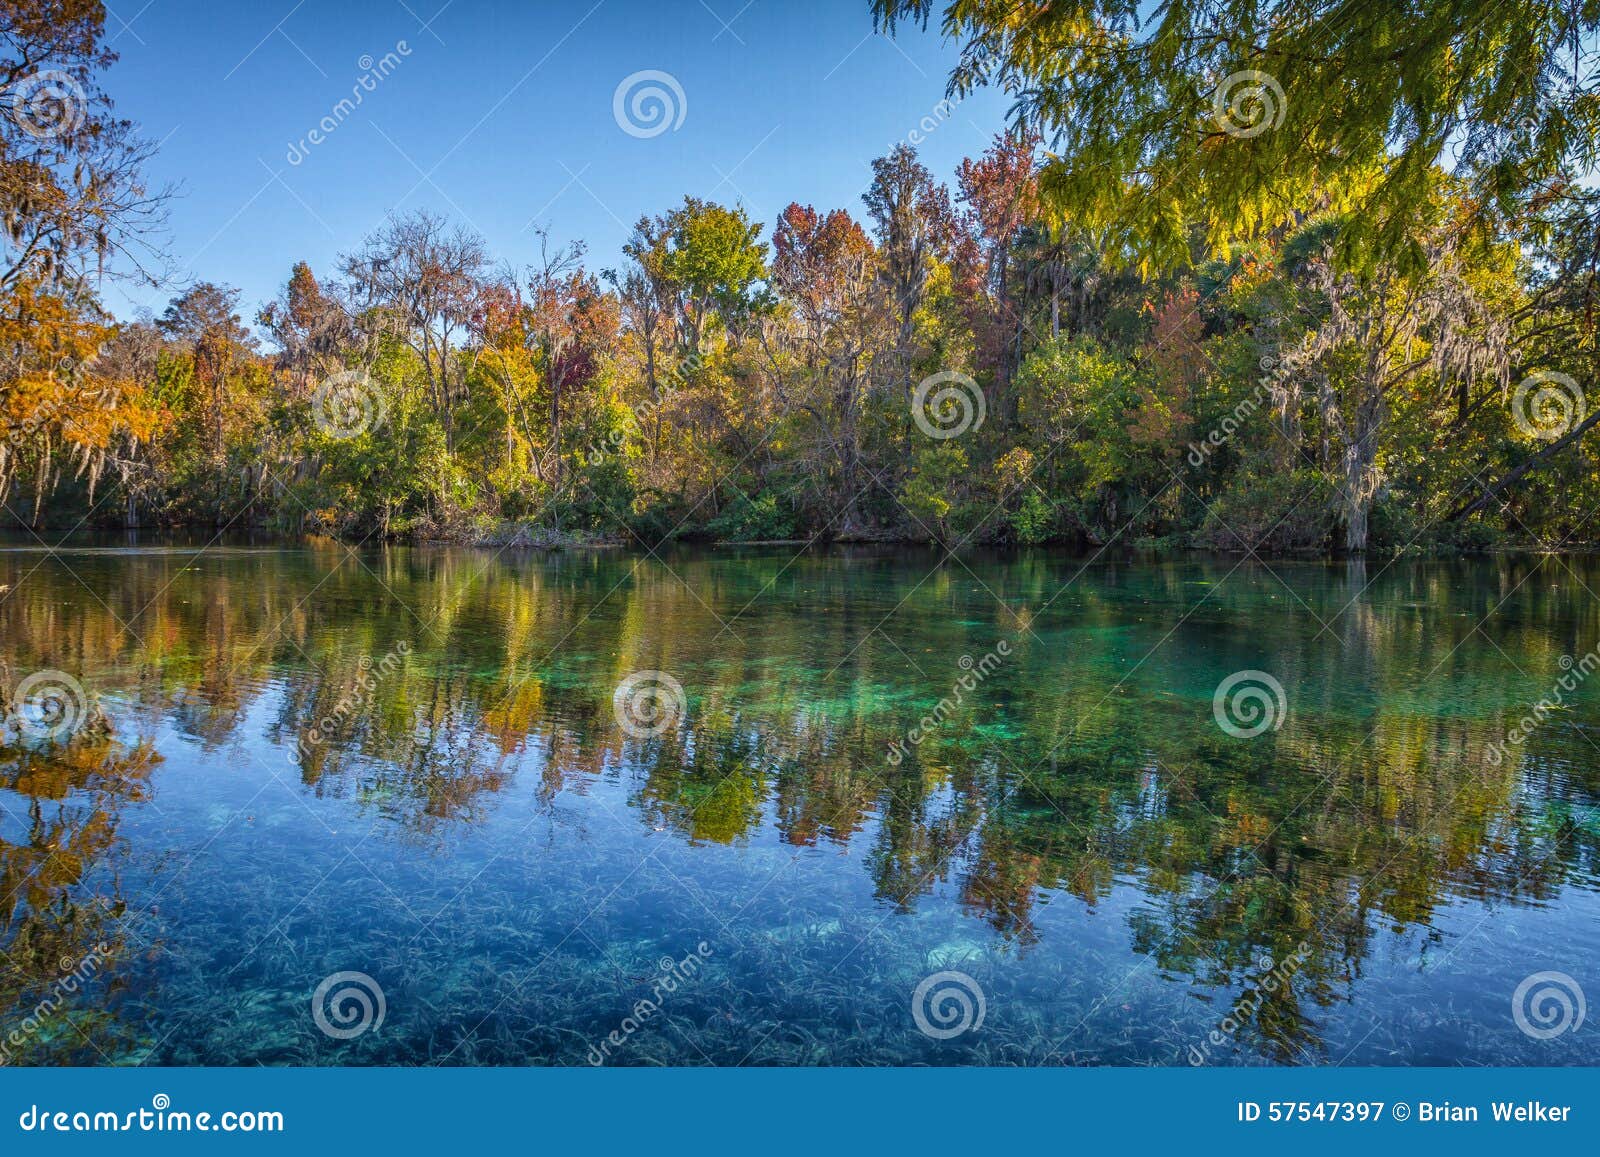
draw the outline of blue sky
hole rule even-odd
[[[519,4],[504,0],[210,0],[111,0],[107,37],[121,58],[104,79],[118,111],[161,145],[151,176],[182,187],[171,209],[170,249],[182,275],[236,285],[248,312],[277,293],[296,259],[324,275],[393,209],[434,208],[477,227],[498,259],[520,269],[536,252],[535,227],[545,226],[556,241],[587,239],[594,268],[614,265],[631,222],[679,203],[684,193],[743,205],[768,226],[792,199],[859,215],[871,159],[928,122],[920,152],[939,178],[949,180],[960,157],[978,154],[1003,124],[1008,101],[999,93],[980,92],[941,116],[938,107],[956,50],[937,34],[903,27],[896,41],[874,34],[866,0],[582,0]],[[645,138],[628,134],[613,115],[613,97],[624,78],[647,69],[670,74],[682,91],[682,125]],[[119,316],[161,307],[173,291],[109,287],[105,297]],[[307,138],[326,116],[336,124],[318,144]],[[334,111],[369,76],[358,106]]]

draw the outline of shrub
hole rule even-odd
[[[1195,537],[1196,545],[1221,550],[1298,551],[1327,549],[1335,540],[1337,492],[1331,480],[1316,470],[1298,470],[1291,472],[1246,471],[1236,475],[1219,497],[1209,505],[1204,522]]]
[[[784,504],[780,504],[777,496],[770,492],[763,492],[752,500],[741,494],[706,525],[707,531],[718,539],[726,541],[752,541],[786,539],[793,537],[795,530],[795,514]]]

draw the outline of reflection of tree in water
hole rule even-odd
[[[99,721],[60,744],[22,745],[12,733],[0,733],[0,788],[8,815],[0,846],[0,1024],[6,1034],[18,1031],[22,1042],[5,1039],[10,1064],[95,1063],[124,1051],[130,1040],[105,1007],[115,985],[118,962],[137,948],[124,933],[126,909],[120,897],[119,860],[127,848],[118,833],[121,810],[149,798],[149,776],[161,758],[149,744],[120,745]]]
[[[867,824],[880,787],[873,778],[854,772],[854,768],[880,754],[870,747],[870,730],[856,721],[835,721],[809,713],[796,721],[795,746],[779,763],[773,793],[777,827],[787,843],[808,848],[824,841],[843,845]]]
[[[445,837],[454,825],[477,822],[516,777],[535,777],[541,806],[610,778],[623,782],[641,823],[697,843],[737,843],[769,823],[793,847],[866,845],[865,866],[881,901],[907,912],[943,886],[974,917],[1023,950],[1041,943],[1040,900],[1070,894],[1091,910],[1131,883],[1142,899],[1126,919],[1133,948],[1224,1013],[1228,995],[1259,989],[1259,961],[1304,955],[1291,982],[1259,995],[1237,1036],[1241,1049],[1282,1060],[1317,1054],[1317,1009],[1343,997],[1382,932],[1429,925],[1455,897],[1538,903],[1554,897],[1573,865],[1596,865],[1596,760],[1552,771],[1534,754],[1496,769],[1472,757],[1528,700],[1514,666],[1465,662],[1461,645],[1485,613],[1529,575],[1525,563],[1509,562],[1487,583],[1437,568],[1310,568],[1295,575],[1297,596],[1318,612],[1299,614],[1276,578],[1245,568],[1225,603],[1200,596],[1229,572],[1212,566],[1107,568],[1090,583],[1061,588],[1072,572],[1033,560],[988,576],[1008,608],[1061,596],[1027,628],[948,569],[905,596],[889,643],[872,631],[903,593],[898,570],[881,563],[676,560],[676,573],[588,555],[519,564],[480,555],[386,552],[363,565],[318,556],[263,574],[251,563],[197,577],[165,567],[154,579],[130,565],[124,602],[153,601],[141,628],[145,651],[125,655],[131,711],[172,718],[209,747],[227,742],[262,696],[273,696],[270,735],[309,793],[357,800],[402,829]],[[1539,670],[1600,641],[1600,611],[1533,583],[1512,622],[1483,625],[1497,645]],[[1212,723],[1210,697],[1219,677],[1265,656],[1295,692],[1287,727],[1241,743]],[[609,693],[636,670],[673,671],[689,693],[686,714],[664,734],[641,742],[622,734]],[[999,637],[1016,640],[1012,656],[896,765],[884,756],[950,690],[960,656],[987,654]],[[1128,626],[1160,599],[1195,610],[1174,641],[1152,653]],[[45,655],[61,622],[6,609],[7,647]],[[117,637],[105,611],[86,599],[76,608],[80,645]],[[758,595],[763,600],[730,631],[726,621]],[[857,609],[876,590],[883,605]]]
[[[757,821],[767,778],[759,761],[761,743],[749,733],[712,724],[705,728],[691,728],[665,742],[645,741],[639,753],[650,771],[634,797],[643,819],[653,827],[679,830],[692,842],[729,843],[751,832]]]

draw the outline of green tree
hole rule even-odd
[[[1151,6],[1136,0],[947,0],[941,30],[965,45],[949,86],[956,95],[992,82],[1015,94],[1017,121],[1042,135],[1052,155],[1040,178],[1044,196],[1078,227],[1127,229],[1133,255],[1146,264],[1181,265],[1190,258],[1196,222],[1214,252],[1321,209],[1342,213],[1344,255],[1421,256],[1412,229],[1415,210],[1431,198],[1434,169],[1450,163],[1468,184],[1469,221],[1522,212],[1571,170],[1594,163],[1600,120],[1600,79],[1592,55],[1600,2],[1442,0],[1424,4],[1371,3],[1367,0],[1209,0]],[[871,0],[879,26],[930,21],[937,0]]]

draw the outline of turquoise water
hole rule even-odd
[[[14,1064],[1600,1064],[1600,1031],[1576,1020],[1575,991],[1600,992],[1600,696],[1583,660],[1600,642],[1600,567],[1588,559],[1514,557],[1462,562],[1328,563],[972,555],[945,562],[919,551],[742,549],[537,554],[258,546],[39,549],[18,544],[1,552],[0,655],[11,718],[0,739],[0,1058]],[[71,678],[56,706],[15,690],[38,671]],[[1567,680],[1562,704],[1518,724]]]

